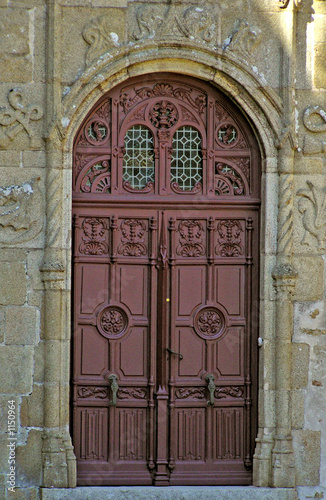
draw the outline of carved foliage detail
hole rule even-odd
[[[10,142],[21,132],[25,130],[30,139],[30,143],[32,148],[37,146],[35,139],[35,134],[31,126],[31,122],[40,120],[43,116],[43,111],[41,107],[36,105],[27,105],[23,103],[22,89],[11,89],[8,95],[8,101],[10,105],[8,108],[0,107],[0,124],[3,128],[0,132],[0,148],[6,148]]]
[[[206,99],[205,95],[197,92],[195,94],[191,88],[179,87],[175,87],[169,84],[162,83],[158,83],[150,87],[134,88],[132,93],[127,91],[122,93],[120,96],[120,104],[123,108],[125,114],[137,103],[143,99],[155,97],[173,97],[188,103],[199,113],[203,113],[206,105]],[[176,113],[175,109],[174,113]]]
[[[303,244],[308,244],[307,237],[307,233],[309,233],[317,240],[318,246],[318,250],[326,250],[326,188],[314,186],[311,181],[306,181],[309,189],[302,189],[297,192],[297,195],[301,198],[299,202],[299,211],[302,215],[302,220],[305,231],[304,236],[301,242]]]
[[[117,397],[120,399],[146,399],[147,393],[147,392],[146,388],[139,388],[134,387],[130,388],[120,388],[118,391]]]
[[[224,42],[223,49],[226,50],[230,50],[240,56],[250,57],[251,54],[261,41],[261,30],[255,27],[250,26],[248,22],[244,20],[241,20],[237,22],[233,32],[229,38]]]
[[[42,194],[38,186],[39,178],[18,186],[11,186],[0,189],[0,243],[5,244],[15,244],[34,239],[41,231],[43,226],[43,201]]]
[[[225,319],[223,314],[217,307],[211,306],[205,306],[198,311],[194,319],[194,328],[196,332],[200,337],[208,340],[212,340],[217,338],[221,336],[225,329]]]
[[[108,391],[106,388],[100,387],[80,387],[77,392],[79,397],[82,398],[95,398],[104,399],[108,397]]]
[[[80,190],[83,192],[88,193],[92,191],[92,187],[95,180],[99,175],[104,173],[108,171],[109,167],[109,161],[102,161],[101,163],[97,163],[90,168],[83,177],[80,186]],[[110,186],[110,175],[106,176],[108,182],[108,186],[107,184],[105,191],[109,190]],[[103,188],[98,190],[103,191]]]
[[[106,222],[102,219],[96,218],[85,218],[82,224],[82,229],[84,234],[82,237],[82,242],[79,247],[80,253],[87,255],[102,255],[108,253],[108,246],[105,240],[105,234],[107,230],[107,226]]]
[[[224,387],[220,387],[216,389],[215,393],[215,397],[218,399],[230,397],[237,398],[242,398],[244,394],[244,391],[242,387],[232,386],[226,386]]]
[[[135,256],[139,257],[147,254],[147,248],[144,242],[144,235],[146,230],[146,226],[144,221],[137,219],[125,219],[121,224],[120,228],[122,235],[121,242],[118,247],[118,253],[127,256]]]
[[[177,388],[175,392],[176,398],[179,399],[186,399],[191,397],[193,399],[204,399],[205,397],[205,393],[206,389],[204,388],[197,387],[193,388],[189,387],[186,387],[182,388]]]
[[[241,224],[238,220],[220,220],[217,225],[218,240],[218,244],[215,250],[216,254],[225,257],[238,257],[244,254],[244,250],[241,239],[241,234],[243,231]]]
[[[199,257],[205,255],[205,249],[203,243],[203,229],[202,225],[200,221],[194,220],[184,220],[179,223],[178,230],[180,237],[179,244],[176,251],[179,256],[186,257]]]
[[[102,16],[92,20],[88,25],[86,25],[83,31],[83,37],[86,42],[89,46],[86,56],[86,63],[87,65],[112,48],[120,46],[118,36],[110,30],[112,21],[109,17],[102,17]]]

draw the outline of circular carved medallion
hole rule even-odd
[[[206,306],[198,311],[195,317],[194,322],[194,328],[197,334],[201,337],[205,339],[215,339],[221,336],[224,331],[225,327],[225,319],[223,314],[220,310],[215,307],[211,306]]]
[[[97,119],[92,119],[88,124],[85,131],[87,140],[92,144],[94,145],[98,145],[103,143],[107,140],[108,136],[108,129],[105,123],[101,120]]]
[[[116,338],[122,336],[126,331],[128,324],[128,318],[124,310],[117,306],[109,305],[104,308],[99,314],[97,320],[97,325],[98,329],[102,335],[108,338]]]
[[[216,139],[217,137],[217,142],[222,146],[227,148],[234,147],[238,141],[239,137],[238,131],[234,125],[230,123],[224,123],[218,128]]]

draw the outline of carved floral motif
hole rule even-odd
[[[239,174],[229,165],[222,163],[217,163],[216,166],[215,184],[216,194],[224,194],[245,195],[245,188],[244,183]]]
[[[108,391],[106,388],[102,387],[79,387],[77,391],[79,397],[82,398],[95,398],[104,399],[108,397]]]
[[[105,234],[107,230],[107,226],[106,222],[102,219],[96,218],[85,218],[82,224],[82,229],[84,234],[82,238],[82,242],[79,247],[80,253],[87,255],[102,255],[108,253],[108,246],[105,240]]]
[[[317,241],[319,251],[326,249],[326,188],[314,186],[311,181],[306,181],[309,189],[302,189],[297,192],[297,196],[301,198],[299,202],[299,211],[302,215],[302,219],[305,232],[301,244],[309,244],[307,238],[309,232]]]
[[[125,330],[126,326],[126,318],[124,314],[120,309],[110,306],[104,310],[101,314],[100,324],[103,331],[107,334],[114,336],[119,335]]]
[[[80,186],[81,191],[87,193],[91,192],[93,183],[96,178],[101,174],[108,171],[109,167],[109,162],[107,161],[102,161],[101,163],[97,163],[91,167],[85,175],[84,175],[82,180]]]
[[[146,226],[144,221],[137,219],[125,219],[121,224],[120,228],[122,235],[121,242],[118,247],[118,253],[127,256],[135,256],[139,257],[147,254],[147,248],[144,242],[144,235],[146,230]]]
[[[244,250],[241,239],[241,234],[243,231],[241,224],[238,220],[220,220],[217,225],[218,240],[218,244],[215,250],[216,254],[225,257],[238,257],[244,254]]]
[[[31,146],[33,148],[37,146],[35,139],[35,134],[31,126],[31,122],[40,120],[43,116],[43,111],[41,107],[36,105],[27,105],[23,103],[22,89],[11,89],[8,95],[8,101],[10,105],[8,108],[0,107],[0,124],[3,128],[0,132],[0,148],[6,148],[10,142],[21,132],[24,130],[29,137]]]
[[[205,339],[212,340],[218,338],[222,334],[224,330],[225,322],[224,316],[220,310],[216,307],[212,306],[205,306],[199,310],[194,319],[194,328],[197,334],[201,337]]]
[[[202,238],[203,229],[202,225],[199,221],[195,220],[184,220],[179,223],[178,230],[180,237],[179,244],[176,251],[178,255],[185,257],[199,257],[205,254],[205,249],[203,245],[203,236]]]
[[[0,243],[5,244],[16,244],[34,239],[41,231],[43,226],[43,201],[42,194],[38,186],[39,177],[19,186],[12,185],[8,187],[0,188]]]

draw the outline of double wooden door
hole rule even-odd
[[[82,126],[75,143],[74,218],[73,437],[78,463],[78,483],[92,485],[175,485],[250,484],[252,459],[256,429],[256,345],[257,331],[259,202],[255,194],[258,184],[253,179],[252,165],[257,162],[254,140],[241,121],[215,90],[186,83],[178,77],[167,76],[159,81],[146,80],[146,93],[143,81],[132,82],[125,88],[119,87],[99,103]],[[197,127],[190,118],[197,106]],[[207,107],[210,101],[215,105],[210,117]],[[206,142],[212,144],[209,161]],[[206,138],[209,126],[213,137]]]

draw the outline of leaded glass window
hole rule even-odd
[[[201,142],[201,138],[199,132],[194,128],[189,126],[185,126],[178,129],[175,133],[173,138],[172,147],[173,151],[171,161],[171,183],[177,183],[180,189],[184,191],[191,191],[195,186],[197,184],[202,182],[202,165]]]
[[[151,182],[154,182],[154,150],[153,137],[151,131],[146,127],[139,125],[134,125],[126,133],[124,141],[125,151],[123,161],[123,181],[128,184],[128,186],[135,190],[141,190]]]

